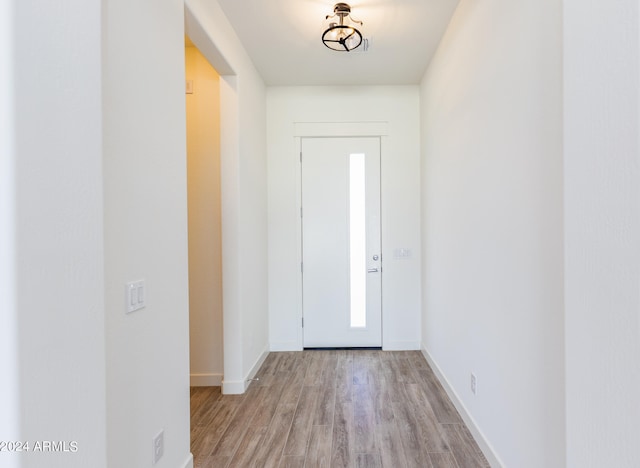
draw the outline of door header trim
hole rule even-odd
[[[294,137],[356,137],[379,136],[386,136],[388,133],[388,122],[382,121],[377,121],[373,122],[294,122]]]

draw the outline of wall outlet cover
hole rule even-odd
[[[154,466],[160,459],[163,455],[164,451],[164,430],[162,430],[152,439],[152,447],[153,451],[152,454],[152,462]]]

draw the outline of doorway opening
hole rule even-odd
[[[191,387],[210,386],[222,386],[224,360],[223,331],[221,209],[220,156],[220,76],[189,38],[185,36],[185,96],[186,104],[188,219],[190,365],[190,383]]]

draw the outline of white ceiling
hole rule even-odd
[[[350,2],[352,17],[365,23],[360,29],[364,37],[369,39],[370,45],[368,52],[358,52],[362,47],[350,52],[334,52],[325,47],[321,41],[321,36],[327,25],[326,15],[332,14],[335,1],[329,0],[218,0],[267,85],[365,85],[418,84],[447,26],[459,0],[354,0]]]

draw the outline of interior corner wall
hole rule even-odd
[[[267,264],[267,201],[266,126],[266,87],[216,0],[187,0],[185,4],[187,33],[196,46],[221,75],[221,168],[224,346],[224,370],[223,393],[243,393],[246,387],[246,381],[256,370],[268,351]]]
[[[152,440],[160,431],[164,431],[164,454],[156,467],[183,467],[190,461],[189,382],[187,195],[185,114],[184,9],[182,0],[169,0],[161,2],[130,2],[126,0],[103,1],[103,178],[104,182],[106,345],[107,378],[106,387],[108,466],[139,467],[152,465]],[[125,283],[145,279],[145,307],[130,314],[125,313]]]
[[[29,442],[29,452],[9,452],[10,446],[4,446],[0,458],[2,467],[106,467],[105,430],[105,363],[101,114],[101,0],[44,3],[30,0],[3,1],[0,10],[0,250],[1,380],[0,440]],[[65,441],[68,451],[75,440],[77,452],[36,451],[36,441]],[[5,359],[12,361],[5,367]]]
[[[437,365],[453,395],[496,463],[519,468],[563,468],[565,457],[563,242],[562,85],[562,4],[553,0],[523,2],[462,0],[421,84],[423,283],[422,337],[425,351]],[[470,392],[470,373],[477,377],[477,394]]]
[[[567,468],[593,468],[607,466],[629,468],[640,466],[640,446],[638,442],[640,375],[640,147],[638,139],[640,124],[640,26],[638,1],[622,0],[609,4],[564,0],[564,141],[566,298]]]
[[[220,77],[195,46],[185,47],[186,78],[192,85],[192,92],[186,95],[187,137],[187,161],[189,240],[189,318],[190,340],[190,369],[192,386],[221,386],[223,371],[223,334],[220,181]]]
[[[419,146],[419,88],[415,86],[385,86],[329,87],[312,86],[308,87],[269,87],[267,95],[267,121],[269,174],[269,320],[270,346],[273,351],[298,350],[303,348],[301,323],[302,311],[300,272],[300,196],[298,192],[299,161],[294,128],[295,122],[386,122],[389,133],[382,137],[381,164],[381,209],[383,272],[383,349],[420,349],[420,236],[419,215],[420,211]],[[399,248],[408,248],[411,252],[411,258],[394,258],[393,251]]]
[[[245,388],[247,379],[253,377],[269,351],[268,308],[267,178],[266,133],[266,87],[252,65],[240,78],[238,98],[239,108],[239,156],[240,220],[239,231],[240,253],[240,294],[242,310],[243,377]]]

